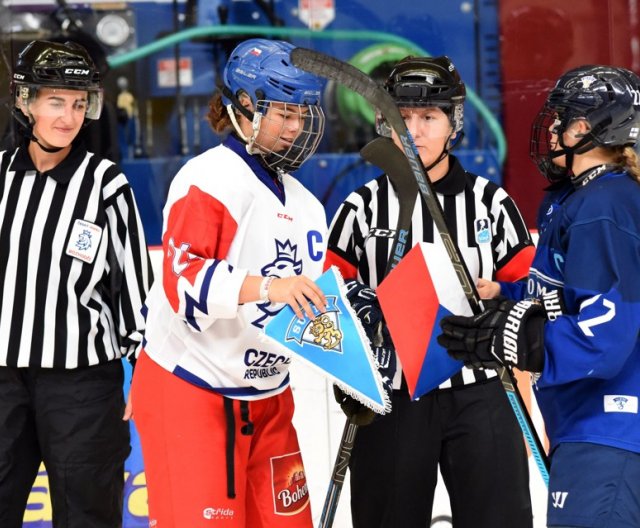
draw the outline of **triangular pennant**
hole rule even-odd
[[[378,287],[376,292],[405,376],[411,398],[416,399],[438,386],[461,369],[462,362],[453,360],[436,341],[440,332],[439,321],[447,315],[471,315],[471,309],[442,243],[438,236],[435,244],[420,243],[413,247]]]
[[[302,320],[298,318],[287,304],[265,327],[265,336],[285,347],[307,363],[328,377],[345,392],[379,414],[390,411],[390,401],[383,387],[382,379],[363,328],[346,298],[344,282],[337,268],[332,266],[315,282],[324,293],[328,301],[327,313],[321,314],[313,307],[317,317],[310,321],[306,316]]]

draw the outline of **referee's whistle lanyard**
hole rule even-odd
[[[226,460],[227,484],[227,496],[230,498],[236,498],[235,485],[235,460],[234,456],[235,450],[235,425],[234,402],[236,400],[223,396],[223,400],[226,424],[226,452],[225,456]],[[241,434],[247,436],[253,435],[255,425],[251,422],[249,412],[249,402],[244,400],[238,400],[240,408],[240,417],[244,424],[241,428]]]

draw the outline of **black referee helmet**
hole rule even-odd
[[[397,105],[402,107],[419,106],[432,106],[441,108],[449,117],[454,132],[460,132],[463,127],[463,105],[466,95],[466,88],[455,66],[447,56],[429,57],[418,57],[408,56],[397,63],[389,75],[384,85],[385,89],[390,93]],[[390,129],[384,119],[378,119],[377,126],[378,134],[390,136]]]
[[[12,93],[15,105],[14,115],[20,123],[29,127],[33,123],[25,123],[22,108],[28,108],[28,104],[35,98],[39,89],[45,87],[86,91],[88,100],[85,119],[94,120],[99,119],[103,104],[103,92],[99,72],[93,61],[85,48],[73,42],[58,43],[41,40],[31,41],[22,51],[17,58],[12,77]]]

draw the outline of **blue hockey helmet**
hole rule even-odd
[[[294,66],[290,59],[290,53],[295,47],[289,42],[255,38],[244,41],[233,50],[224,69],[223,80],[224,85],[236,99],[243,91],[249,96],[255,109],[259,100],[311,105],[320,105],[322,82],[320,78]],[[233,103],[225,89],[223,93],[223,104],[228,105]]]
[[[531,132],[530,155],[542,173],[553,182],[565,178],[570,174],[572,154],[580,154],[588,151],[595,147],[636,146],[640,132],[640,78],[632,71],[619,67],[596,65],[585,65],[566,72],[559,80],[550,92],[542,109],[533,123]],[[562,135],[575,119],[585,119],[591,129],[576,145],[569,148],[563,142]],[[556,166],[551,160],[562,155],[567,155],[567,168]],[[561,149],[552,150],[552,132],[557,135]]]
[[[226,107],[236,132],[247,144],[247,151],[251,154],[260,155],[267,166],[274,170],[286,172],[296,170],[315,152],[323,135],[325,118],[320,105],[322,82],[320,78],[294,66],[289,58],[294,46],[287,42],[262,39],[250,39],[239,44],[231,54],[223,72],[222,102]],[[245,133],[235,116],[236,110],[251,122],[251,134]],[[245,94],[252,100],[252,112],[243,106],[239,98]],[[269,115],[269,109],[278,105],[280,115]],[[275,133],[272,126],[264,127],[264,122],[278,123]],[[293,122],[297,123],[294,127],[296,131],[286,130]],[[285,128],[284,120],[290,124]]]

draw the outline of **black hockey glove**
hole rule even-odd
[[[333,385],[334,397],[336,401],[340,406],[344,414],[346,415],[350,422],[358,426],[363,426],[368,425],[374,421],[376,414],[373,410],[364,405],[360,402],[343,392],[336,384]]]
[[[377,363],[379,371],[382,377],[385,390],[390,397],[392,390],[392,382],[396,368],[396,360],[394,348],[379,305],[375,291],[363,283],[353,280],[346,280],[345,284],[347,291],[346,296],[359,319],[372,346],[373,353]],[[377,416],[375,412],[342,391],[338,386],[334,385],[334,396],[343,411],[352,423],[361,426],[370,424]]]
[[[379,328],[379,324],[382,320],[383,316],[375,291],[364,283],[352,279],[345,281],[345,286],[347,290],[346,297],[354,310],[364,329],[367,336],[371,342],[375,346],[374,338]]]
[[[541,304],[525,301],[516,302],[502,297],[484,301],[485,311],[472,317],[450,316],[443,318],[441,322],[442,334],[438,336],[438,343],[447,349],[450,356],[473,368],[497,368],[503,366],[513,366],[526,371],[541,372],[544,364],[544,325],[547,320],[547,313]]]
[[[371,288],[363,283],[352,279],[344,282],[347,289],[346,296],[350,303],[363,327],[372,347],[380,347],[394,350],[393,344],[388,330],[383,318],[383,315],[375,291]],[[389,375],[392,379],[395,372],[395,356],[393,365],[394,371]],[[380,359],[376,353],[376,360]]]
[[[340,406],[342,410],[352,423],[359,426],[367,425],[374,421],[378,415],[374,411],[355,399],[345,393],[336,385],[333,386],[335,400]],[[379,346],[373,348],[374,356],[378,365],[378,369],[382,377],[383,385],[385,391],[390,399],[393,388],[392,383],[396,368],[396,358],[394,349]],[[379,325],[383,326],[382,321]]]

